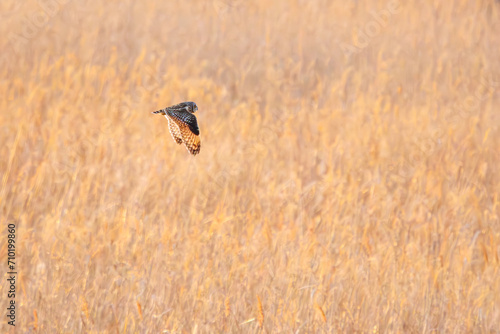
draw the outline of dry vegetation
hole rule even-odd
[[[27,2],[2,1],[1,40],[0,160],[1,263],[6,257],[6,223],[17,223],[18,298],[18,332],[209,333],[459,332],[498,333],[500,326],[500,170],[500,8],[495,1],[404,1],[393,14],[375,20],[372,13],[388,10],[391,1],[208,1],[164,2],[114,1]],[[202,138],[201,155],[194,157],[171,139],[165,119],[149,112],[186,100],[197,101]],[[349,58],[343,52],[347,45],[359,45]],[[1,331],[9,331],[3,310]],[[2,301],[7,281],[2,280]]]

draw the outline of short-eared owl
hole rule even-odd
[[[191,154],[195,155],[200,152],[200,140],[199,135],[200,133],[196,118],[194,114],[198,109],[196,103],[192,102],[183,102],[176,105],[160,110],[153,112],[155,114],[162,114],[167,118],[169,125],[169,129],[172,136],[176,143],[180,144],[184,143],[187,149]]]

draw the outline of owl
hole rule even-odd
[[[170,133],[177,144],[184,144],[187,149],[191,154],[195,155],[199,153],[201,144],[199,135],[200,133],[196,118],[194,114],[198,109],[196,103],[192,102],[183,102],[176,105],[160,110],[153,112],[155,114],[160,114],[165,116],[168,120]]]

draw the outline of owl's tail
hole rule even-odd
[[[159,113],[163,115],[167,114],[165,113],[165,109],[161,109],[163,110],[160,110],[152,112],[154,114],[158,114]]]

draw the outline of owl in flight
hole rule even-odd
[[[200,140],[199,135],[200,133],[196,118],[194,114],[198,109],[196,103],[192,102],[183,102],[176,105],[160,110],[153,112],[155,114],[160,114],[165,116],[168,120],[170,133],[177,144],[184,144],[189,152],[194,155],[198,154],[200,151]]]

